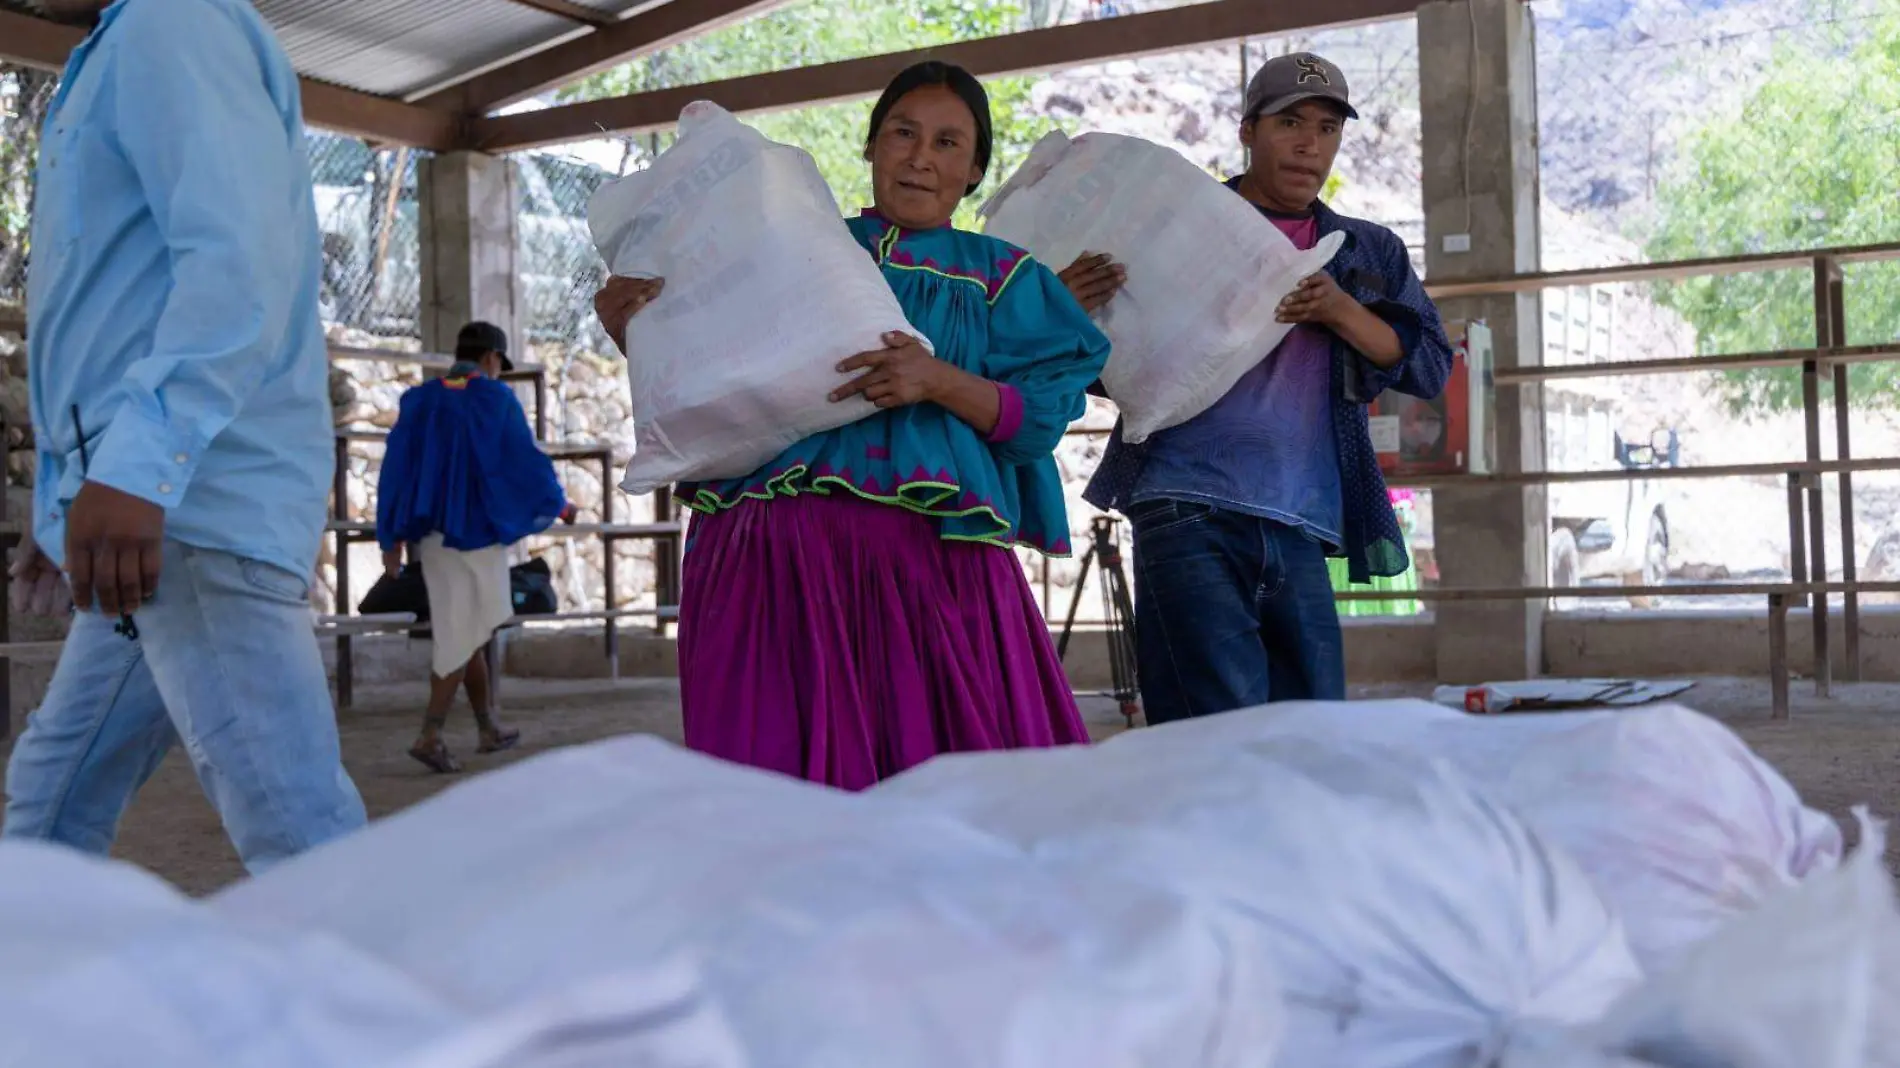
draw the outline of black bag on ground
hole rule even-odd
[[[420,624],[430,620],[429,602],[421,563],[411,562],[403,565],[396,576],[381,575],[358,605],[358,613],[366,615],[401,613],[412,613]]]
[[[558,610],[558,601],[552,579],[550,566],[544,558],[536,557],[510,568],[511,594],[514,613],[518,616],[555,614]]]

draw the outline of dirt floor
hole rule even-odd
[[[474,728],[465,711],[458,712],[449,742],[470,770],[461,777],[431,776],[405,755],[418,722],[423,690],[418,687],[366,691],[342,721],[343,754],[374,818],[389,815],[473,774],[551,749],[630,732],[650,732],[678,740],[678,686],[671,681],[551,681],[510,679],[504,690],[507,720],[525,730],[522,748],[499,757],[474,756]],[[1817,700],[1809,687],[1797,682],[1792,720],[1770,723],[1767,683],[1755,680],[1705,680],[1683,698],[1686,704],[1725,720],[1799,788],[1808,803],[1841,817],[1851,836],[1850,806],[1869,803],[1880,815],[1900,814],[1900,685],[1841,686],[1832,700]],[[240,877],[243,872],[181,753],[174,753],[133,806],[122,827],[118,855],[155,871],[193,894],[207,893]],[[1084,710],[1098,739],[1121,730],[1122,722],[1109,701],[1088,698]],[[1425,695],[1419,687],[1369,687],[1354,693],[1366,699]]]

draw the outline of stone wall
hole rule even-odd
[[[535,346],[524,359],[547,367],[548,439],[555,443],[606,442],[615,445],[613,478],[617,480],[629,454],[631,414],[627,382],[618,361],[560,346]],[[423,382],[424,372],[417,366],[377,360],[343,359],[331,368],[331,397],[339,429],[387,431],[394,424],[402,391]],[[536,537],[517,550],[517,558],[546,558],[554,575],[563,610],[598,608],[604,604],[603,549],[596,537]],[[603,484],[598,462],[578,463],[558,462],[558,476],[580,512],[579,523],[602,523],[604,494],[613,494],[614,523],[652,522],[652,498],[634,498]],[[617,547],[616,581],[619,606],[653,602],[655,573],[651,545],[623,544]],[[353,442],[349,460],[349,514],[355,519],[372,519],[383,447],[375,442]],[[350,600],[357,603],[381,570],[380,553],[372,543],[352,546]],[[336,570],[332,544],[327,540],[318,564],[313,600],[325,611],[333,611]],[[392,342],[335,327],[329,336],[333,345],[352,348],[380,348],[394,352],[415,352],[413,342]],[[516,391],[531,419],[535,400],[531,386],[520,382]]]

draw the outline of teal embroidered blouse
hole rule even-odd
[[[1109,354],[1109,343],[1054,273],[1023,251],[997,239],[947,226],[923,232],[901,228],[868,211],[846,225],[875,258],[910,322],[930,340],[938,357],[999,385],[1003,417],[988,437],[937,405],[923,404],[879,412],[856,423],[800,441],[751,476],[718,482],[681,484],[680,497],[691,509],[710,514],[751,499],[842,491],[937,518],[942,539],[1028,547],[1056,557],[1070,553],[1070,534],[1061,479],[1053,454],[1067,426],[1084,412],[1086,387],[1097,380]]]

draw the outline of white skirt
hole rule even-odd
[[[514,614],[506,546],[496,546],[474,551],[462,551],[445,548],[441,534],[430,534],[417,547],[429,600],[433,641],[432,670],[437,677],[446,677],[461,669]]]

